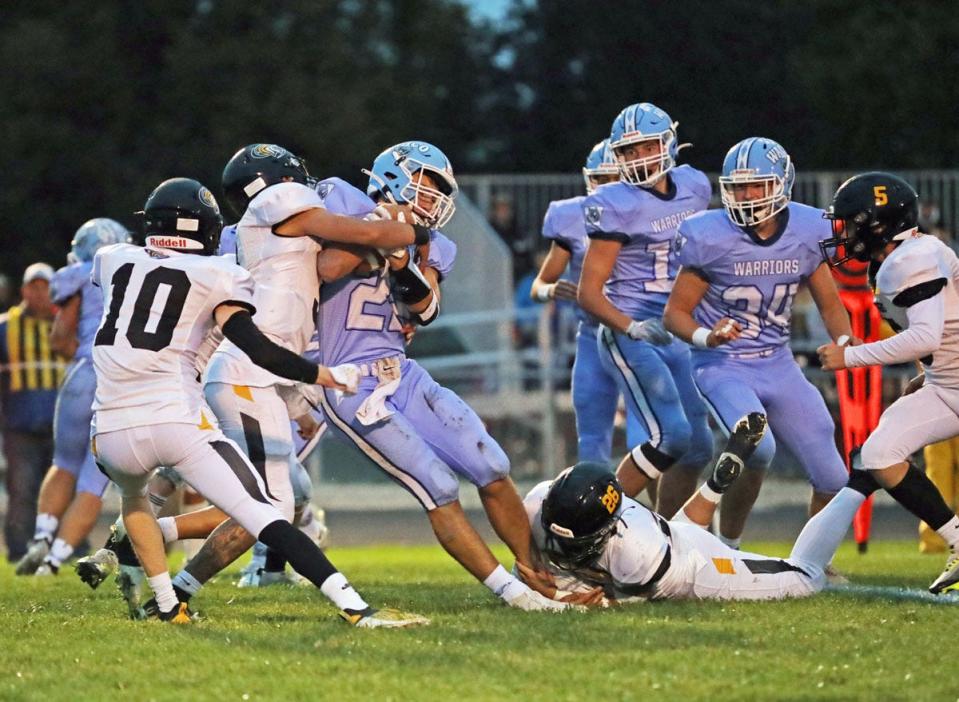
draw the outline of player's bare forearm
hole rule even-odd
[[[693,316],[693,312],[699,304],[709,287],[708,282],[696,272],[685,269],[681,269],[675,281],[664,311],[663,322],[667,330],[687,342],[691,344],[693,334],[700,326]]]
[[[718,504],[707,499],[697,490],[684,505],[681,511],[688,521],[701,527],[705,528],[709,527],[712,522]]]
[[[619,242],[611,240],[593,239],[590,243],[584,261],[576,300],[584,310],[598,319],[602,323],[618,332],[625,333],[633,320],[614,306],[604,294],[603,288],[611,274],[621,247]]]
[[[314,236],[325,240],[381,248],[398,248],[419,242],[413,225],[390,220],[381,220],[371,221],[333,214],[321,208],[314,208],[305,211],[274,227],[274,233],[280,236]]]
[[[231,518],[218,526],[210,535],[196,555],[186,565],[185,570],[200,582],[204,583],[228,566],[247,550],[252,547],[256,540],[252,535]]]
[[[852,332],[848,312],[842,302],[829,268],[824,262],[816,270],[809,278],[809,289],[827,330],[833,340],[837,340],[842,336],[852,337]]]
[[[577,287],[576,283],[560,280],[560,278],[567,267],[570,259],[570,252],[553,242],[549,251],[531,288],[531,299],[537,302],[545,302],[551,299],[564,299],[576,301]]]

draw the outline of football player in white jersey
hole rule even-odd
[[[104,290],[105,313],[94,341],[94,363],[97,379],[91,447],[99,465],[122,490],[124,523],[156,597],[146,608],[167,622],[186,623],[192,620],[186,603],[178,600],[167,569],[162,537],[146,496],[146,484],[158,465],[172,466],[186,482],[265,543],[284,553],[293,566],[338,606],[345,620],[360,627],[403,626],[426,622],[423,618],[391,610],[378,611],[370,607],[308,537],[290,525],[284,515],[265,498],[266,485],[236,445],[220,432],[205,401],[195,372],[196,353],[215,325],[257,365],[288,379],[353,391],[359,376],[356,367],[327,368],[317,365],[270,341],[254,324],[253,280],[247,271],[214,254],[222,223],[217,204],[210,191],[193,179],[175,178],[160,184],[148,198],[143,212],[145,248],[120,243],[98,251],[90,279]]]
[[[870,263],[869,273],[875,289],[877,306],[898,334],[887,339],[857,346],[828,344],[818,348],[824,370],[920,361],[923,373],[911,382],[905,393],[883,413],[877,427],[861,448],[862,467],[875,479],[874,489],[883,488],[900,504],[939,533],[953,550],[944,571],[929,588],[934,594],[958,588],[959,577],[959,520],[927,476],[908,461],[909,456],[923,447],[959,435],[959,259],[950,248],[935,237],[918,232],[918,195],[908,183],[893,174],[873,172],[855,176],[839,186],[827,215],[833,222],[834,237],[821,243],[824,258],[834,266],[851,258]],[[838,259],[829,259],[830,249],[845,250]]]
[[[624,495],[621,486],[605,464],[581,463],[561,473],[555,480],[538,484],[524,499],[534,540],[554,576],[558,595],[586,592],[591,604],[604,604],[603,598],[617,601],[668,599],[768,600],[809,596],[821,590],[827,582],[824,570],[844,536],[855,512],[868,489],[861,487],[871,480],[859,470],[840,494],[852,493],[859,498],[835,500],[807,522],[788,558],[782,559],[732,549],[706,530],[725,489],[733,482],[765,432],[765,416],[755,412],[738,421],[711,477],[670,522]]]
[[[429,229],[394,222],[370,221],[341,216],[327,211],[302,160],[278,145],[254,143],[239,150],[225,166],[222,181],[227,206],[238,221],[236,229],[237,263],[251,273],[254,283],[255,321],[269,339],[299,355],[304,353],[315,330],[315,315],[319,291],[317,257],[321,249],[320,239],[388,248],[428,241]],[[289,474],[305,474],[297,462],[289,417],[305,415],[310,407],[302,396],[310,391],[253,364],[245,352],[228,339],[217,348],[206,367],[204,394],[225,435],[241,446],[263,480],[267,498],[290,520],[294,520],[294,493]],[[220,524],[194,558],[173,578],[180,601],[187,601],[213,576],[251,547],[255,541],[236,519]]]

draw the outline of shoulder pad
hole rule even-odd
[[[71,264],[56,271],[50,282],[50,294],[53,304],[61,305],[76,294],[81,292],[84,285],[89,281],[92,268],[92,261]]]
[[[939,242],[932,237],[933,243],[922,241],[924,237],[916,240],[908,240],[890,254],[880,267],[877,277],[877,286],[880,293],[890,299],[895,299],[899,293],[920,284],[947,277],[940,265],[940,253],[934,244]]]
[[[238,226],[250,226],[273,227],[304,211],[325,206],[316,191],[303,184],[294,182],[284,182],[269,186],[256,195],[249,205]]]
[[[333,177],[320,181],[315,187],[316,192],[328,211],[337,214],[355,217],[361,217],[373,211],[376,206],[372,199],[359,189],[339,178]]]
[[[545,216],[542,233],[544,238],[556,240],[565,236],[571,228],[578,227],[581,236],[584,225],[583,220],[584,214],[582,205],[585,198],[581,196],[573,198],[555,201],[550,203]]]

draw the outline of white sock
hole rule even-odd
[[[158,515],[165,505],[168,497],[155,494],[150,492],[148,496],[154,516]]]
[[[36,540],[44,539],[48,541],[52,541],[60,520],[54,515],[47,513],[41,513],[37,515],[36,522],[35,531],[33,539]]]
[[[161,517],[157,521],[163,536],[164,542],[168,544],[177,541],[179,537],[177,525],[174,517]]]
[[[167,571],[156,576],[147,578],[147,581],[155,595],[160,612],[168,612],[178,605],[178,599],[174,591],[170,576]]]
[[[959,545],[959,517],[954,516],[951,520],[935,531],[947,542],[947,543],[953,551],[957,551],[957,545]]]
[[[718,535],[719,540],[732,549],[739,550],[741,545],[741,537],[732,538],[723,536],[720,532]]]
[[[342,573],[337,572],[325,579],[320,588],[321,592],[341,610],[361,611],[370,607],[354,588],[350,584]]]
[[[181,570],[173,579],[173,584],[191,595],[194,595],[202,588],[203,584],[185,570]]]
[[[844,488],[819,512],[808,520],[798,537],[790,555],[790,560],[799,561],[823,569],[830,563],[839,545],[842,541],[858,509],[866,499],[863,494],[850,488]]]
[[[45,561],[56,568],[60,567],[62,563],[70,558],[75,548],[60,538],[56,538],[53,542],[49,553],[45,559]]]
[[[517,578],[508,572],[501,564],[495,569],[482,583],[493,592],[493,594],[507,602],[511,601],[528,590],[529,588]]]

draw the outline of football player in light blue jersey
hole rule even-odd
[[[687,165],[677,166],[675,162],[679,149],[675,123],[660,109],[646,102],[625,107],[613,123],[610,139],[621,173],[621,182],[602,186],[582,202],[589,241],[577,297],[584,310],[600,321],[598,344],[602,364],[614,375],[632,412],[643,422],[645,437],[622,461],[616,475],[630,497],[675,464],[680,464],[662,484],[657,508],[667,514],[676,512],[696,485],[700,471],[712,455],[713,443],[705,410],[692,380],[688,346],[670,335],[661,325],[662,312],[679,266],[671,244],[682,220],[707,208],[712,190],[705,174]],[[681,496],[671,483],[676,479],[691,485]]]
[[[90,425],[96,378],[91,359],[93,340],[103,313],[103,294],[90,280],[94,254],[100,247],[129,241],[129,233],[120,223],[108,218],[95,218],[84,223],[76,232],[68,258],[68,265],[58,270],[51,281],[51,300],[60,307],[51,330],[51,346],[54,351],[73,360],[58,394],[54,422],[54,450],[53,463],[44,479],[39,495],[35,533],[27,553],[17,566],[17,574],[54,575],[93,527],[101,509],[101,498],[109,480],[97,467],[90,449]]]
[[[449,161],[436,146],[415,140],[388,148],[376,158],[369,174],[369,209],[376,201],[410,205],[417,223],[433,228],[430,246],[378,253],[367,249],[337,245],[326,246],[319,264],[322,282],[318,324],[322,359],[349,359],[363,369],[357,394],[348,397],[333,393],[320,393],[320,404],[333,435],[354,445],[416,498],[426,511],[438,541],[454,559],[507,604],[526,610],[565,609],[569,605],[545,598],[503,568],[468,520],[458,500],[458,476],[476,484],[491,524],[519,561],[530,565],[530,533],[520,497],[509,477],[510,462],[473,410],[454,393],[436,383],[422,367],[405,356],[404,321],[428,324],[438,315],[439,282],[451,271],[456,245],[436,230],[452,217],[457,187]]]
[[[596,341],[597,322],[577,305],[576,312],[579,321],[576,338],[577,346],[572,375],[572,397],[576,420],[579,461],[595,461],[606,463],[610,461],[613,427],[620,393],[615,378],[600,362]],[[551,202],[544,219],[542,235],[551,242],[550,249],[531,288],[532,300],[545,303],[552,299],[576,302],[577,287],[588,242],[582,210],[583,195]],[[592,194],[598,186],[619,180],[619,168],[608,144],[607,138],[594,146],[587,158],[583,173],[587,195]],[[627,443],[631,446],[640,443],[643,431],[632,411],[627,408]]]
[[[744,525],[775,452],[776,441],[782,442],[801,462],[814,488],[809,511],[816,514],[846,483],[847,473],[834,441],[834,424],[819,391],[805,379],[790,350],[790,318],[794,296],[803,284],[808,286],[832,339],[851,338],[850,322],[827,266],[821,259],[818,242],[832,233],[822,210],[790,201],[795,169],[787,152],[775,141],[753,136],[732,147],[724,160],[720,184],[724,210],[714,210],[691,217],[681,225],[676,243],[682,267],[666,308],[665,324],[672,333],[693,344],[694,380],[716,419],[726,432],[740,416],[756,410],[767,414],[770,430],[755,452],[742,479],[727,493],[721,513],[720,535],[729,544],[737,547]]]

